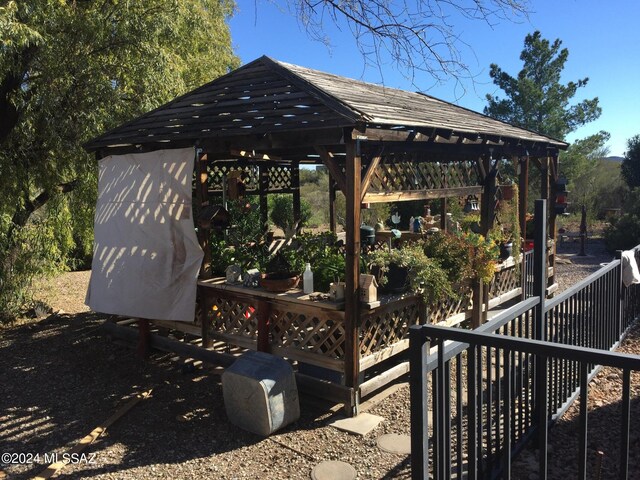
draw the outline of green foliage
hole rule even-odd
[[[177,96],[238,66],[239,62],[232,51],[227,19],[235,7],[231,0],[187,0],[183,1],[145,0],[90,2],[67,2],[55,0],[31,0],[27,2],[7,1],[0,4],[0,136],[0,214],[3,219],[0,225],[0,272],[3,299],[11,295],[12,285],[28,284],[28,278],[52,267],[73,266],[71,255],[78,255],[83,262],[92,250],[92,232],[97,168],[94,159],[82,149],[82,144],[98,134]],[[58,224],[63,229],[25,247],[25,238],[31,238],[33,227]],[[35,260],[19,268],[12,267],[10,259],[22,256],[26,250]],[[12,316],[21,295],[16,291],[14,301],[0,303],[0,309]],[[8,281],[17,275],[24,275],[23,281]]]
[[[437,260],[447,275],[450,282],[454,285],[458,284],[467,279],[473,278],[475,274],[472,269],[472,264],[473,248],[469,243],[465,242],[462,236],[444,232],[440,232],[426,238],[424,245],[424,251],[427,256]]]
[[[231,223],[225,242],[221,234],[217,234],[217,244],[212,243],[219,251],[212,251],[212,266],[222,273],[229,264],[237,264],[245,268],[254,268],[263,269],[269,259],[268,248],[264,241],[265,232],[260,221],[259,204],[259,199],[255,197],[231,201],[227,204]]]
[[[604,238],[607,249],[611,252],[618,250],[628,250],[640,244],[640,188],[636,188],[631,191],[628,199],[625,204],[623,215],[619,218],[613,220],[609,227],[604,230]]]
[[[300,207],[300,224],[296,225],[294,221],[293,202],[292,195],[284,194],[278,194],[269,197],[270,218],[275,226],[283,230],[286,236],[290,237],[295,233],[296,227],[302,227],[307,225],[312,215],[311,207],[307,201],[301,198]]]
[[[410,290],[421,295],[424,301],[428,305],[455,294],[446,272],[441,267],[437,259],[430,258],[425,254],[422,244],[415,242],[404,244],[401,248],[388,250],[383,249],[372,252],[368,257],[367,261],[371,266],[379,268],[383,275],[379,280],[379,284],[383,285],[387,282],[386,274],[389,270],[390,265],[394,264],[402,268],[406,268],[408,272],[407,283]]]
[[[621,172],[622,176],[629,187],[632,188],[640,187],[640,135],[635,135],[635,136],[627,140],[627,149],[621,167]]]
[[[580,88],[586,86],[588,78],[565,84],[560,83],[560,78],[569,54],[567,48],[561,49],[561,42],[558,38],[552,43],[542,37],[540,31],[526,35],[520,58],[523,62],[523,68],[515,78],[493,63],[490,68],[490,76],[497,87],[504,91],[506,98],[487,95],[488,106],[483,110],[487,115],[561,140],[577,128],[598,118],[601,113],[597,98],[585,100],[573,105],[569,104]]]
[[[316,291],[329,291],[329,283],[342,280],[344,277],[346,267],[344,254],[340,251],[335,234],[330,232],[316,234],[306,233],[298,235],[294,241],[304,263],[310,263],[314,274],[314,286]]]

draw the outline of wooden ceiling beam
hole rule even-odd
[[[314,146],[315,150],[320,157],[323,163],[328,169],[331,176],[335,181],[339,189],[344,193],[346,193],[346,177],[340,168],[335,157],[323,146]]]
[[[361,183],[361,200],[363,201],[376,169],[378,166],[382,158],[382,150],[379,155],[373,156],[363,177]]]

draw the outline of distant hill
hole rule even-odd
[[[610,157],[605,157],[603,160],[620,163],[624,160],[624,157],[618,156],[608,156]]]

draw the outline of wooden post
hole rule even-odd
[[[526,239],[526,220],[528,196],[529,159],[529,156],[519,157],[519,173],[518,177],[519,189],[519,217],[521,236],[522,239]],[[524,300],[526,296],[525,288],[527,272],[523,262],[521,270],[521,282],[522,290],[521,299]],[[521,251],[524,251],[522,242],[520,242]],[[521,257],[524,263],[524,256]]]
[[[263,226],[263,229],[265,233],[268,231],[268,201],[267,194],[269,186],[269,170],[267,166],[261,163],[258,168],[259,168],[259,184],[260,206],[260,220]]]
[[[553,156],[548,158],[548,165],[550,165],[550,170],[547,181],[550,183],[550,195],[549,220],[547,234],[551,239],[553,243],[551,249],[549,263],[552,273],[548,279],[548,286],[552,286],[555,282],[555,259],[557,231],[557,213],[555,207],[557,203],[557,197],[558,167],[558,153]]]
[[[202,344],[204,348],[208,348],[212,346],[212,341],[209,336],[209,318],[208,314],[211,308],[210,300],[205,287],[198,286],[198,290],[200,303],[200,314],[201,332]]]
[[[270,353],[270,342],[269,333],[270,327],[269,322],[271,306],[270,303],[263,300],[258,300],[256,305],[257,309],[256,312],[258,324],[257,339],[257,351]]]
[[[448,198],[444,197],[439,200],[441,200],[440,207],[440,217],[441,215],[440,223],[440,227],[443,232],[447,232],[447,216],[446,218],[447,210],[447,199]]]
[[[359,141],[351,139],[351,132],[345,132],[346,150],[346,265],[345,278],[346,282],[345,303],[345,385],[353,389],[351,405],[346,405],[347,415],[352,416],[358,415],[359,401],[359,335],[360,313],[359,288],[360,235],[361,181],[361,162]]]
[[[336,201],[336,185],[334,180],[329,172],[329,224],[331,232],[336,233],[337,229],[335,199]]]
[[[198,149],[196,156],[196,183],[195,187],[196,203],[200,209],[209,205],[208,190],[208,174],[207,170],[208,158],[207,154],[202,154]],[[211,252],[209,246],[209,240],[210,230],[202,227],[198,225],[197,230],[197,236],[199,244],[202,249],[204,254],[199,274],[200,278],[208,278],[210,275],[209,269],[211,264]]]
[[[487,236],[492,228],[494,223],[495,215],[495,201],[497,189],[496,185],[497,177],[497,167],[491,165],[491,158],[485,158],[484,163],[484,168],[487,173],[484,183],[481,206],[481,211],[480,228],[482,235]],[[475,313],[476,317],[474,321],[480,322],[478,325],[486,321],[488,313],[488,308],[489,286],[479,282],[474,289],[474,301],[477,295],[479,304]]]
[[[301,229],[301,203],[300,188],[299,165],[299,161],[293,161],[291,165],[291,179],[293,194],[293,208],[294,224],[297,225],[296,229],[296,233],[299,233]]]
[[[137,350],[138,354],[141,358],[145,358],[148,356],[150,347],[150,324],[148,319],[144,319],[140,318],[138,321],[138,341]]]
[[[476,279],[472,283],[472,328],[475,329],[481,325],[483,321],[483,308],[484,290],[482,281]]]

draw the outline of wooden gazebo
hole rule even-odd
[[[486,232],[493,220],[493,204],[500,187],[496,183],[496,159],[516,159],[519,166],[521,226],[524,231],[529,165],[537,166],[541,176],[542,196],[554,202],[559,150],[567,147],[563,142],[491,118],[420,93],[409,92],[361,82],[262,57],[88,142],[85,147],[99,158],[109,155],[195,146],[197,158],[194,187],[198,205],[205,206],[222,190],[222,180],[231,170],[244,170],[247,192],[260,195],[262,220],[267,220],[266,194],[286,191],[294,195],[294,214],[300,215],[299,170],[301,164],[324,164],[330,173],[331,229],[336,230],[334,203],[336,189],[344,193],[346,200],[346,291],[344,307],[317,307],[289,295],[271,296],[261,293],[217,287],[214,281],[203,278],[199,285],[203,315],[202,334],[206,346],[213,340],[221,340],[245,348],[256,348],[338,372],[342,378],[321,388],[325,394],[346,404],[351,414],[356,413],[361,397],[408,370],[406,365],[395,365],[392,372],[367,379],[362,373],[406,348],[405,334],[410,324],[430,321],[416,297],[405,296],[369,309],[359,301],[358,289],[360,246],[360,212],[362,203],[441,199],[474,195],[482,198],[482,227]],[[225,316],[218,325],[206,314],[212,301]],[[198,233],[206,261],[208,233],[200,228]],[[551,208],[549,237],[555,238],[555,213]],[[256,314],[246,315],[249,305]]]

